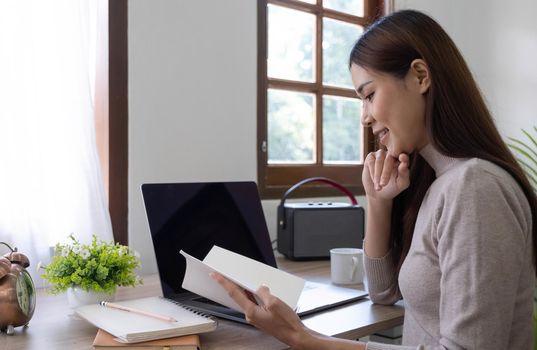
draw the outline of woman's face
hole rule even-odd
[[[404,79],[398,79],[390,75],[365,69],[355,64],[351,65],[351,73],[354,86],[359,97],[362,101],[362,125],[371,127],[379,142],[386,147],[390,156],[397,158],[399,154],[404,153],[409,154],[424,147],[429,142],[425,126],[426,93],[430,83],[427,67],[422,60],[416,60],[412,63],[419,61],[424,65],[412,66]]]

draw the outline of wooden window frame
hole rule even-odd
[[[104,185],[107,196],[114,240],[124,245],[128,245],[128,0],[99,0],[99,30],[101,37],[98,48],[95,106],[96,141],[99,154]]]
[[[257,158],[258,184],[261,197],[265,199],[272,198],[280,198],[287,189],[304,178],[315,176],[324,176],[335,180],[349,188],[355,194],[364,194],[361,180],[362,164],[332,165],[322,165],[322,96],[330,96],[357,98],[355,91],[351,89],[323,85],[322,78],[322,50],[318,49],[322,44],[323,17],[350,22],[365,27],[385,12],[387,6],[384,1],[376,0],[364,0],[364,17],[359,17],[343,13],[322,7],[322,0],[317,0],[316,4],[311,4],[296,0],[258,0],[258,95],[257,104],[258,108],[257,141]],[[289,91],[303,92],[315,94],[316,98],[315,112],[316,116],[316,164],[268,164],[267,139],[267,92],[269,88],[283,89]],[[316,28],[315,39],[316,43],[315,64],[315,71],[316,81],[312,83],[285,80],[267,77],[267,5],[271,4],[302,11],[316,15]],[[296,192],[301,196],[313,197],[334,195],[334,190],[314,183]],[[373,133],[368,128],[363,136],[363,149],[366,154],[375,148]]]

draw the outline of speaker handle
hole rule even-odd
[[[280,220],[279,224],[281,228],[285,228],[286,220],[284,213],[284,205],[286,200],[289,195],[299,187],[307,183],[314,182],[322,182],[328,184],[342,192],[344,194],[348,196],[351,201],[352,205],[357,205],[358,203],[352,192],[342,185],[328,178],[324,177],[311,177],[300,181],[287,190],[283,196],[279,205],[278,209]]]

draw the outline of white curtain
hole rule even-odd
[[[95,33],[96,25],[95,0],[0,0],[0,240],[16,246],[29,257],[32,265],[28,269],[37,285],[42,284],[34,267],[40,262],[47,263],[50,258],[50,247],[66,239],[71,232],[84,243],[90,241],[93,233],[105,240],[113,239],[103,186],[95,140],[93,92],[95,76]],[[8,251],[1,245],[0,254]]]

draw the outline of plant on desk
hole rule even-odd
[[[67,291],[70,306],[74,308],[81,305],[97,302],[101,300],[111,300],[118,286],[135,286],[143,282],[133,271],[141,265],[138,254],[132,251],[126,246],[111,242],[100,240],[94,235],[91,244],[81,244],[72,233],[69,237],[71,243],[63,244],[56,244],[55,249],[55,254],[49,264],[45,266],[40,266],[45,272],[40,276],[52,284],[51,293],[56,294]]]

